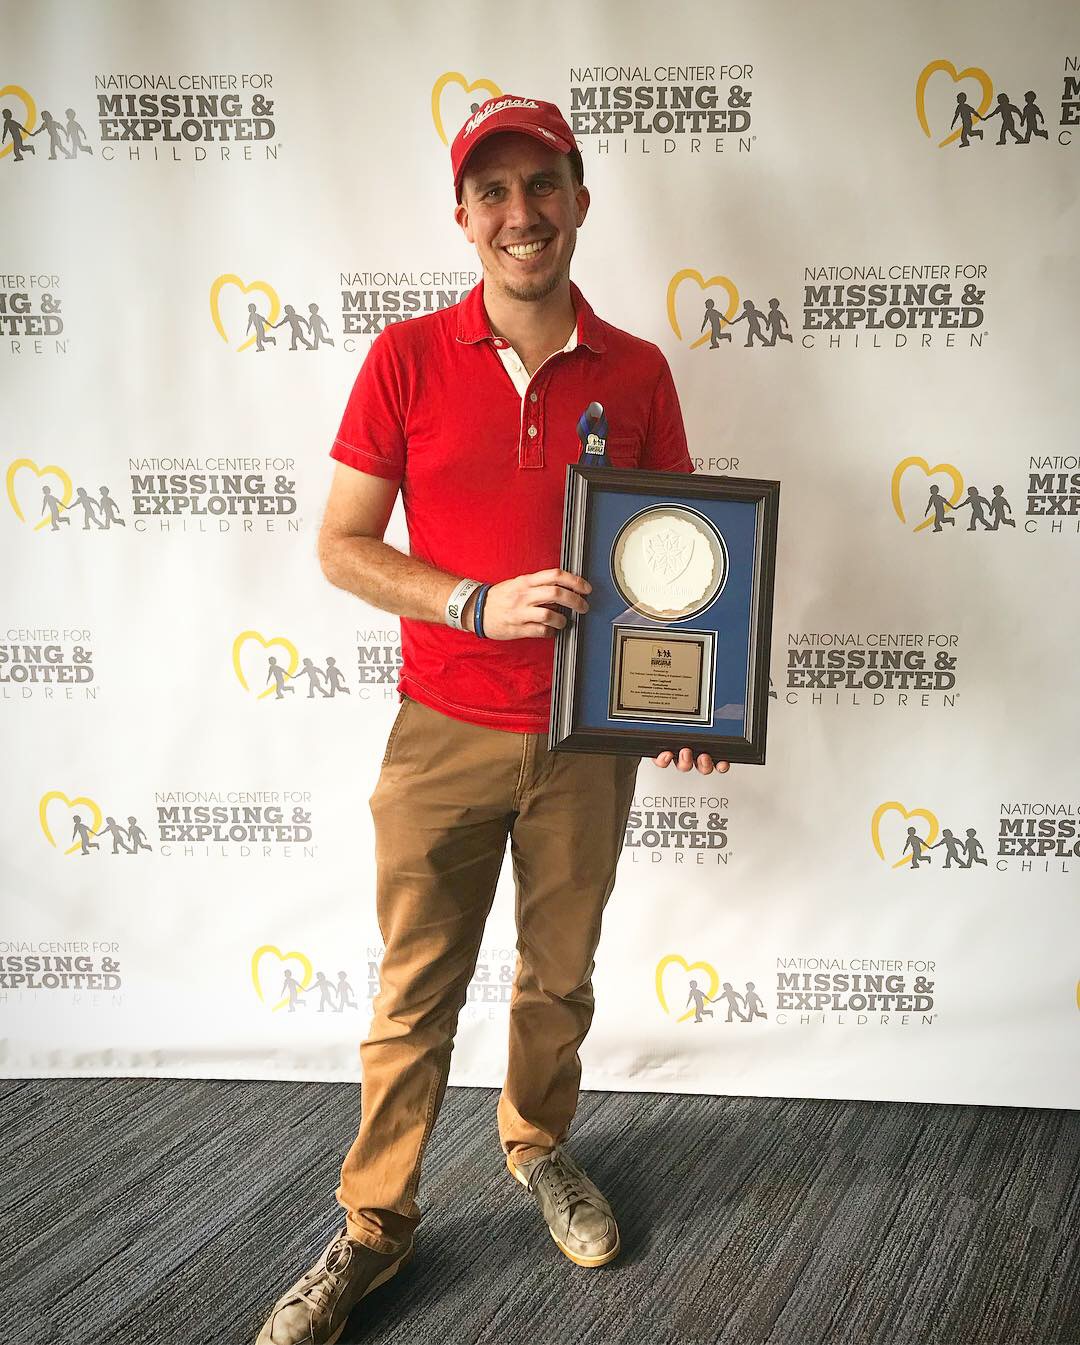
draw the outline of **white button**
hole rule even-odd
[[[537,434],[537,428],[534,424],[528,428],[528,434],[530,438],[534,438]]]
[[[530,401],[535,404],[538,400],[538,395],[535,391],[530,394]]]

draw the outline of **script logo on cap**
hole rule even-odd
[[[469,119],[464,128],[462,134],[466,137],[470,135],[485,121],[494,114],[510,108],[529,108],[539,110],[539,104],[532,99],[504,98],[499,100],[492,101],[481,108]]]

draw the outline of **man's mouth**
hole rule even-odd
[[[527,243],[506,245],[503,250],[516,259],[526,259],[537,255],[545,249],[551,239],[543,239]]]

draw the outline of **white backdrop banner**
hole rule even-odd
[[[706,778],[643,766],[596,969],[597,1019],[584,1051],[587,1087],[1080,1107],[1079,715],[1070,661],[1080,652],[1080,463],[1075,436],[1080,138],[1080,13],[1074,3],[954,3],[551,3],[528,19],[493,3],[49,3],[6,6],[0,154],[4,228],[0,283],[0,368],[4,378],[0,702],[5,744],[0,992],[4,1073],[355,1079],[380,957],[368,800],[396,705],[398,624],[324,581],[314,548],[331,472],[328,451],[357,368],[384,327],[455,302],[479,280],[477,258],[454,224],[448,141],[474,105],[501,91],[553,99],[572,120],[592,196],[573,275],[601,316],[658,344],[671,364],[700,470],[783,481],[767,764]],[[500,1083],[516,943],[507,874],[463,1013],[452,1082]],[[711,340],[706,300],[733,324]],[[713,1000],[696,1014],[690,981]]]

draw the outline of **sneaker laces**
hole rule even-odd
[[[531,1192],[543,1181],[551,1194],[559,1213],[566,1213],[575,1204],[584,1201],[594,1204],[594,1188],[585,1176],[560,1149],[556,1148],[550,1156],[538,1163],[529,1180],[528,1188]]]
[[[311,1282],[298,1292],[297,1298],[306,1303],[318,1312],[324,1310],[333,1295],[341,1286],[341,1277],[352,1260],[353,1252],[348,1240],[347,1233],[343,1232],[329,1248],[323,1266],[314,1272]]]

